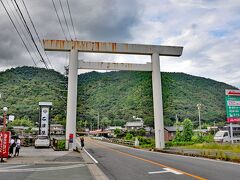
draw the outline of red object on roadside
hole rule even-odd
[[[7,158],[8,158],[9,152],[10,137],[11,133],[12,132],[8,131],[6,132],[0,132],[0,157]],[[2,143],[3,140],[3,145]]]
[[[74,138],[73,134],[69,134],[69,143],[73,143],[73,136]]]

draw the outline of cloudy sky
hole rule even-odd
[[[75,28],[77,39],[81,40],[106,41],[162,45],[174,45],[184,46],[183,56],[179,58],[173,57],[161,57],[161,70],[169,72],[181,72],[213,79],[240,87],[240,12],[240,0],[136,0],[68,0],[69,2]],[[0,71],[4,70],[8,68],[26,65],[33,66],[33,63],[3,8],[2,4],[0,4]],[[24,0],[41,39],[65,39],[59,23],[51,0]],[[151,61],[149,56],[135,56],[99,54],[88,54],[79,54],[79,58],[91,61],[103,61],[124,62],[143,63]],[[53,68],[58,71],[64,72],[64,67],[67,63],[68,54],[57,52],[47,52]],[[15,12],[12,0],[2,0],[9,11],[21,34],[24,34],[13,15],[12,11]],[[70,39],[63,17],[59,2],[59,0],[54,0],[67,38]],[[43,67],[32,44],[27,44],[36,62],[38,67]],[[64,9],[68,24],[71,25],[66,0],[61,0]],[[17,1],[32,31],[34,33],[23,7],[22,0]],[[71,36],[74,37],[72,26],[70,26]],[[34,37],[37,42],[37,38],[33,33]],[[27,42],[31,43],[29,37]]]

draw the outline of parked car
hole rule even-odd
[[[35,148],[40,147],[49,147],[50,145],[50,140],[48,136],[42,135],[38,135],[36,140],[35,141]]]

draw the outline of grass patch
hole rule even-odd
[[[233,145],[231,144],[227,144],[211,143],[203,143],[201,144],[196,144],[185,146],[185,148],[190,149],[203,149],[218,150],[226,151],[236,153],[240,153],[240,144]]]

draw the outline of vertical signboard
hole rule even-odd
[[[47,135],[48,137],[49,125],[49,107],[42,107],[41,110],[41,125],[40,129],[41,127],[40,134],[43,135]]]
[[[10,137],[11,133],[8,131],[6,132],[0,132],[0,156],[4,158],[8,158],[9,149]]]
[[[240,90],[227,90],[225,91],[226,97],[226,108],[227,118],[227,122],[232,123],[240,122]]]
[[[51,102],[39,102],[40,110],[40,114],[39,131],[39,135],[44,135],[49,136],[50,134],[50,111],[52,104]]]

